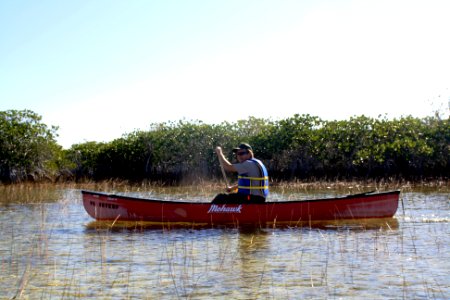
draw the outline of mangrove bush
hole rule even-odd
[[[206,124],[200,121],[183,121],[156,123],[147,131],[138,130],[107,143],[89,142],[74,145],[69,149],[63,150],[55,141],[56,127],[48,128],[35,113],[27,110],[1,112],[0,173],[2,181],[18,181],[43,175],[69,179],[88,180],[120,179],[134,181],[150,180],[173,184],[221,177],[219,164],[213,149],[218,145],[222,146],[230,160],[234,160],[231,149],[241,142],[249,142],[254,148],[255,155],[265,163],[273,180],[312,180],[395,179],[422,180],[426,179],[449,178],[450,162],[450,121],[437,116],[418,118],[408,116],[397,119],[356,116],[346,120],[323,120],[318,117],[309,115],[297,115],[277,121],[252,117],[232,123]]]

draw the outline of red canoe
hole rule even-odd
[[[89,191],[82,191],[83,204],[88,214],[96,220],[100,220],[144,222],[157,226],[224,226],[240,226],[248,225],[264,227],[271,226],[297,226],[317,221],[326,221],[363,219],[372,218],[392,218],[397,211],[400,191],[373,193],[372,192],[333,198],[306,200],[271,202],[256,204],[214,204],[207,202],[172,201],[148,199]]]

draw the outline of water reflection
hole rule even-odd
[[[391,218],[354,219],[340,220],[311,221],[303,222],[298,222],[295,227],[279,224],[274,228],[272,224],[267,227],[263,227],[259,224],[252,225],[250,224],[236,228],[231,225],[229,227],[219,226],[211,227],[211,225],[191,224],[187,223],[183,224],[160,223],[136,221],[96,221],[98,220],[92,221],[86,224],[86,230],[109,230],[112,232],[120,232],[124,230],[138,231],[151,230],[164,230],[168,231],[181,228],[187,229],[198,230],[214,228],[234,228],[243,233],[261,233],[266,232],[262,229],[287,228],[296,228],[334,230],[378,230],[382,229],[387,230],[391,230],[398,229],[399,223],[397,218]]]
[[[267,228],[151,228],[139,223],[125,224],[92,221],[83,209],[78,191],[69,190],[60,194],[59,199],[44,201],[31,195],[19,197],[28,201],[0,203],[0,271],[0,299],[19,298],[28,299],[69,298],[124,299],[128,298],[151,299],[195,299],[230,298],[234,299],[363,298],[377,299],[394,298],[427,298],[450,299],[448,271],[450,267],[450,206],[447,193],[404,193],[405,214],[399,214],[394,218],[303,224],[299,227]]]
[[[243,297],[248,299],[267,298],[267,291],[262,289],[265,278],[267,265],[267,257],[266,253],[270,251],[269,236],[270,234],[264,230],[257,230],[245,229],[240,231],[238,238],[238,258],[235,262],[239,265],[238,272],[238,278],[240,293]]]

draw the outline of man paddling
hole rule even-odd
[[[267,169],[261,161],[254,158],[253,149],[248,143],[242,143],[236,148],[232,150],[236,155],[238,163],[233,164],[228,161],[223,154],[222,149],[219,145],[215,150],[221,165],[226,171],[238,173],[238,184],[233,186],[227,186],[227,193],[219,194],[214,198],[213,203],[264,203],[269,191],[269,182]]]

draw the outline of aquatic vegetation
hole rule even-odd
[[[0,202],[0,269],[2,273],[0,280],[0,298],[31,299],[38,298],[155,299],[200,299],[223,298],[243,299],[342,298],[351,299],[420,298],[447,299],[450,294],[448,273],[450,248],[448,186],[406,186],[402,195],[405,210],[399,210],[394,219],[318,226],[309,223],[297,228],[271,229],[245,229],[225,228],[205,229],[147,228],[144,223],[95,222],[87,215],[81,204],[80,188],[130,193],[169,195],[207,195],[220,186],[210,185],[211,190],[194,186],[175,187],[144,185],[128,185],[124,182],[106,182],[49,186],[15,185],[0,186],[1,195],[12,199]],[[302,196],[334,194],[333,188],[344,190],[374,188],[357,182],[347,184],[335,182],[331,187],[325,183],[319,184],[316,191],[311,184],[294,186],[291,192],[287,184],[274,191],[277,197]],[[21,197],[12,196],[16,191]]]

